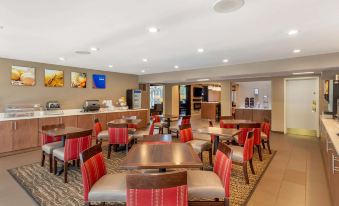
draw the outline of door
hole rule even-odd
[[[316,77],[309,78],[297,78],[285,79],[285,129],[285,133],[310,136],[319,136],[319,107],[318,109],[319,101],[319,79]]]

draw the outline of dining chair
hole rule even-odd
[[[227,206],[229,205],[230,191],[230,179],[231,175],[232,163],[231,156],[232,152],[231,148],[224,143],[220,143],[217,150],[215,159],[215,163],[212,171],[190,170],[187,171],[188,193],[189,205],[222,205]],[[216,202],[203,201],[207,199],[212,199],[216,201]],[[220,201],[224,202],[221,204],[215,204]]]
[[[102,149],[100,143],[80,153],[81,173],[82,174],[83,192],[85,205],[90,206],[92,202],[98,203],[113,202],[126,202],[126,174],[120,173],[111,174],[107,174],[107,172],[104,160]]]
[[[109,137],[108,130],[104,130],[103,131],[102,126],[99,120],[99,119],[95,119],[94,122],[95,122],[94,126],[94,130],[95,134],[96,144],[98,144],[98,143],[103,141],[103,140],[107,141]]]
[[[112,146],[114,146],[114,151],[117,152],[117,149],[120,144],[126,145],[126,153],[128,153],[129,144],[133,142],[135,140],[134,139],[133,135],[129,134],[128,129],[128,125],[126,124],[108,124],[109,139],[108,150],[108,154],[107,158],[110,159],[111,152],[112,150]]]
[[[58,161],[63,163],[64,167],[64,182],[67,183],[68,163],[71,161],[77,161],[79,160],[79,156],[81,152],[91,147],[92,135],[92,130],[86,130],[86,131],[74,133],[66,135],[64,147],[58,148],[54,150],[53,151],[54,167],[54,171],[55,175],[57,172],[57,163]]]
[[[239,124],[239,130],[240,130],[239,134],[234,136],[235,139],[239,146],[240,145],[244,145],[244,142],[247,136],[247,133],[252,130],[253,130],[254,140],[254,146],[256,146],[258,153],[260,161],[264,160],[262,159],[261,142],[261,124],[259,123],[241,123],[243,124]]]
[[[268,148],[269,154],[272,154],[270,144],[270,139],[271,127],[270,123],[266,120],[262,125],[261,139],[262,143],[263,149],[265,149],[265,143],[266,143]]]
[[[237,146],[231,145],[230,147],[232,150],[232,154],[231,158],[233,163],[240,165],[242,165],[243,169],[243,172],[246,184],[249,184],[249,178],[247,170],[247,163],[249,162],[252,174],[255,174],[252,158],[253,158],[253,153],[254,137],[253,139],[254,134],[253,130],[249,131],[247,133],[243,148],[242,146]]]
[[[129,132],[130,134],[134,134],[137,130],[138,128],[138,124],[128,124]],[[137,119],[137,116],[122,116],[122,119],[126,119],[135,120]]]
[[[154,123],[154,129],[157,129],[159,134],[162,134],[163,132],[163,122],[161,122],[161,118],[157,113],[153,113],[151,119],[153,125]]]
[[[187,115],[188,116],[182,116],[179,120],[177,124],[177,125],[174,126],[169,129],[170,133],[169,131],[170,134],[175,133],[177,138],[179,138],[180,126],[189,125],[190,125],[191,116]]]
[[[238,128],[236,127],[237,125],[235,124],[226,124],[221,120],[232,120],[235,118],[232,116],[220,116],[220,128]]]
[[[203,161],[203,153],[204,151],[208,151],[209,153],[209,161],[212,166],[213,159],[212,161],[212,146],[210,142],[208,141],[198,139],[194,139],[192,129],[190,124],[187,124],[180,126],[180,142],[185,143],[190,143],[195,152],[199,154],[202,161]]]
[[[219,136],[219,140],[222,141],[226,141],[228,145],[230,142],[229,137],[221,136]],[[214,125],[212,120],[209,120],[209,127],[214,127]],[[211,135],[211,143],[213,143],[215,138],[215,135],[211,134],[210,137]]]
[[[153,173],[128,174],[126,178],[127,193],[126,202],[126,206],[151,206],[149,205],[158,206],[188,206],[188,200],[187,177],[187,171],[182,171],[180,172]]]
[[[41,167],[44,167],[45,161],[45,156],[48,155],[49,159],[49,169],[50,173],[53,173],[53,150],[58,148],[62,147],[62,141],[61,143],[62,138],[61,136],[57,137],[55,137],[49,136],[43,133],[41,135],[41,143],[42,147],[41,148],[42,150]],[[63,124],[57,124],[53,125],[43,125],[41,130],[44,131],[60,128],[64,128],[66,126]]]

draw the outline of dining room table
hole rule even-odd
[[[173,143],[169,144],[137,144],[133,146],[121,163],[120,167],[123,169],[133,170],[138,169],[157,169],[161,172],[165,172],[171,168],[202,168],[203,164],[198,155],[193,149],[191,145],[186,143]]]
[[[237,134],[239,130],[234,128],[229,128],[211,127],[203,127],[205,128],[200,128],[195,131],[198,133],[203,134],[214,135],[215,137],[213,144],[213,154],[216,154],[216,150],[218,149],[218,145],[220,141],[220,137],[222,137],[226,140],[233,140],[233,137]]]
[[[171,121],[174,119],[178,119],[179,117],[178,115],[166,114],[161,114],[163,115],[159,115],[161,119],[162,118],[164,121],[165,123],[166,121],[166,127],[168,130],[168,132],[169,134],[169,130],[171,126]]]
[[[137,137],[137,140],[136,138],[137,143],[141,143],[148,142],[146,143],[159,142],[168,142],[168,143],[172,142],[172,135],[170,134],[156,134],[154,135],[145,135]]]
[[[124,124],[129,125],[137,125],[142,121],[141,119],[133,118],[124,118],[120,119],[117,119],[107,122],[108,127],[110,124],[111,126]],[[135,134],[136,132],[136,128],[128,128],[129,135],[130,134]]]

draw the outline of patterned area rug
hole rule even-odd
[[[81,173],[78,168],[74,167],[68,172],[68,184],[63,183],[63,175],[59,176],[56,176],[48,172],[48,161],[46,161],[45,168],[41,167],[40,163],[36,163],[8,170],[9,172],[15,179],[37,203],[37,204],[47,206],[76,206],[83,205],[83,195]],[[231,190],[230,205],[235,206],[246,205],[256,186],[275,154],[269,155],[267,150],[263,150],[263,162],[259,161],[258,154],[256,151],[254,155],[254,166],[256,174],[252,175],[248,166],[248,169],[250,184],[246,185],[243,177],[242,166],[234,165],[233,166],[231,178]],[[120,163],[125,156],[125,152],[119,152],[115,153],[113,152],[110,160],[105,160],[108,173],[134,173],[140,171],[127,171],[119,169]],[[208,168],[208,153],[204,153],[204,159],[205,167]],[[107,154],[107,146],[103,146],[104,154]],[[116,203],[117,206],[124,205],[120,203]]]

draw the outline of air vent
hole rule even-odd
[[[83,55],[88,55],[92,53],[88,51],[87,51],[75,51],[76,54]]]
[[[214,5],[213,7],[216,12],[221,13],[229,13],[237,10],[241,8],[244,4],[245,3],[244,0],[217,0]]]

